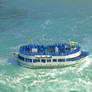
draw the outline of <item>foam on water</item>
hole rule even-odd
[[[20,68],[20,71],[16,72],[17,73],[13,74],[17,76],[8,76],[8,74],[6,75],[4,75],[0,78],[3,78],[3,82],[1,80],[1,84],[3,83],[3,85],[5,85],[9,82],[8,88],[9,87],[17,91],[18,92],[23,91],[24,88],[25,91],[25,92],[28,91],[29,92],[29,90],[40,91],[40,90],[44,91],[44,90],[45,89],[45,91],[48,91],[55,92],[56,90],[58,91],[62,90],[60,91],[69,91],[70,89],[70,92],[75,91],[81,91],[84,89],[80,89],[79,85],[77,84],[81,83],[81,88],[83,83],[84,86],[84,84],[88,86],[92,85],[92,84],[89,79],[89,81],[84,81],[83,79],[76,77],[79,76],[79,73],[75,73],[75,68],[69,67],[62,69],[54,69],[50,70],[46,69],[32,70],[33,69]],[[23,88],[22,87],[23,85],[25,87]],[[49,89],[46,89],[44,88],[48,88]],[[73,85],[75,84],[76,86]],[[11,79],[11,83],[10,81]]]
[[[0,65],[4,65],[9,63],[7,61],[9,60],[6,58],[0,58]]]
[[[88,57],[86,60],[86,62],[81,65],[77,72],[81,72],[82,70],[90,65],[91,65],[92,61],[92,58]],[[91,55],[91,57],[92,57],[92,56]]]

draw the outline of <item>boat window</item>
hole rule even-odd
[[[57,62],[57,59],[53,59],[53,62]]]
[[[40,61],[40,59],[33,59],[33,63],[41,62]]]
[[[19,59],[24,61],[24,57],[21,57],[19,54],[18,57]]]
[[[58,59],[58,62],[65,62],[65,59]]]
[[[29,62],[32,62],[32,60],[31,58]]]
[[[73,61],[72,58],[68,58],[70,59],[66,59],[66,61]]]
[[[29,62],[27,58],[24,59],[26,60],[24,61]]]
[[[76,57],[74,58],[69,58],[65,60],[67,61],[74,61],[80,59],[80,57]]]
[[[47,62],[51,62],[51,59],[47,59]]]
[[[45,59],[41,59],[41,62],[45,63],[47,61]]]
[[[32,62],[32,59],[27,59],[26,57],[25,61],[28,62]]]

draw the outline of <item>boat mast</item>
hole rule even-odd
[[[30,40],[33,45],[33,41],[31,37]]]

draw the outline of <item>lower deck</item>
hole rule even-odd
[[[56,62],[64,62],[77,61],[81,59],[86,57],[86,55],[87,57],[89,53],[88,52],[84,52],[82,51],[80,55],[76,57],[72,58],[62,58],[62,55],[61,58],[56,57],[58,58],[53,57],[47,58],[31,58],[31,59],[23,57],[23,56],[18,55],[18,58],[24,62],[29,63],[42,63],[40,62],[44,63],[48,62],[46,63],[53,62],[51,63]]]
[[[27,63],[20,60],[18,60],[18,64],[24,67],[30,68],[33,69],[42,69],[42,68],[46,69],[57,68],[61,68],[71,66],[76,66],[84,62],[85,62],[87,57],[82,59],[81,60],[68,62],[57,62],[51,63],[53,62],[46,63],[48,62],[44,63],[40,62],[41,63]]]
[[[47,58],[43,59],[44,58],[40,59],[35,59],[27,60],[25,57],[24,59],[19,56],[18,57],[18,61],[19,65],[30,68],[60,68],[68,66],[72,66],[83,63],[84,62],[85,62],[88,55],[88,53],[86,52],[82,52],[80,56],[77,57],[72,59],[73,58],[69,59],[60,59],[56,58],[56,59],[51,58]]]

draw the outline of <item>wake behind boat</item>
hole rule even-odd
[[[24,45],[20,47],[19,52],[17,56],[18,61],[19,65],[30,68],[60,68],[68,66],[75,66],[75,65],[83,63],[85,60],[86,62],[86,59],[89,54],[89,52],[82,51],[78,43],[76,42],[71,42],[67,43],[57,44],[50,45],[46,45],[48,46],[35,44]]]

